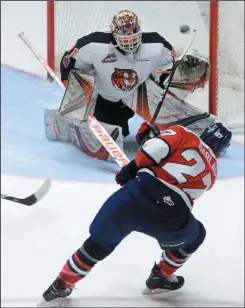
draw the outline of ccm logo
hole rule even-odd
[[[128,164],[128,162],[126,158],[124,156],[122,152],[118,150],[116,146],[110,141],[109,137],[105,134],[103,133],[102,129],[98,126],[93,126],[93,127],[98,134],[99,138],[103,141],[108,149],[111,150],[112,154],[116,159],[122,163],[122,166],[124,166]]]

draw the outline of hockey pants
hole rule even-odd
[[[127,235],[134,231],[143,233],[156,239],[163,249],[173,249],[183,248],[192,244],[200,237],[200,229],[201,223],[193,216],[180,195],[170,189],[149,174],[145,173],[138,173],[136,179],[130,181],[123,187],[110,196],[105,202],[95,217],[90,227],[91,239],[103,246],[112,246],[116,247]],[[164,195],[170,197],[174,205],[172,206],[167,203],[158,200],[163,200]],[[151,185],[152,181],[153,194],[147,194]]]

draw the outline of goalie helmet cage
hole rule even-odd
[[[197,97],[197,106],[208,111],[213,114],[217,115],[220,120],[233,129],[244,127],[244,1],[219,1],[215,0],[207,1],[149,1],[130,1],[130,7],[123,1],[59,1],[47,0],[47,32],[48,46],[47,55],[48,63],[58,74],[60,60],[65,51],[75,43],[77,39],[94,31],[109,31],[109,26],[114,14],[122,9],[129,9],[137,13],[142,21],[142,28],[146,31],[156,31],[169,40],[176,50],[181,49],[189,38],[188,33],[181,33],[180,26],[186,24],[197,31],[197,36],[193,44],[194,48],[209,57],[211,67],[209,85],[207,89],[208,93],[203,104],[203,95],[200,90],[202,104],[200,106]]]

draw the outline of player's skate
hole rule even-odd
[[[73,287],[67,288],[65,288],[65,282],[63,279],[59,278],[57,278],[43,294],[43,298],[44,298],[46,302],[52,301],[52,300],[66,297],[70,295],[73,289]]]
[[[172,291],[179,289],[184,285],[184,278],[181,276],[177,276],[173,275],[167,278],[162,277],[159,272],[160,272],[159,266],[155,263],[154,267],[152,269],[150,276],[147,280],[146,283],[146,287],[142,294],[144,295],[148,295]]]

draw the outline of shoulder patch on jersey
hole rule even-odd
[[[110,44],[113,38],[111,33],[103,32],[94,32],[87,35],[82,37],[83,38],[78,39],[76,46],[73,47],[77,47],[79,49],[91,43],[97,43],[106,44]]]
[[[156,32],[143,32],[142,35],[142,43],[159,43],[163,44],[165,48],[169,49],[171,52],[173,49],[173,48],[171,44],[158,33]]]
[[[71,55],[67,54],[63,57],[63,60],[62,61],[65,68],[68,68],[70,61],[70,56]]]

